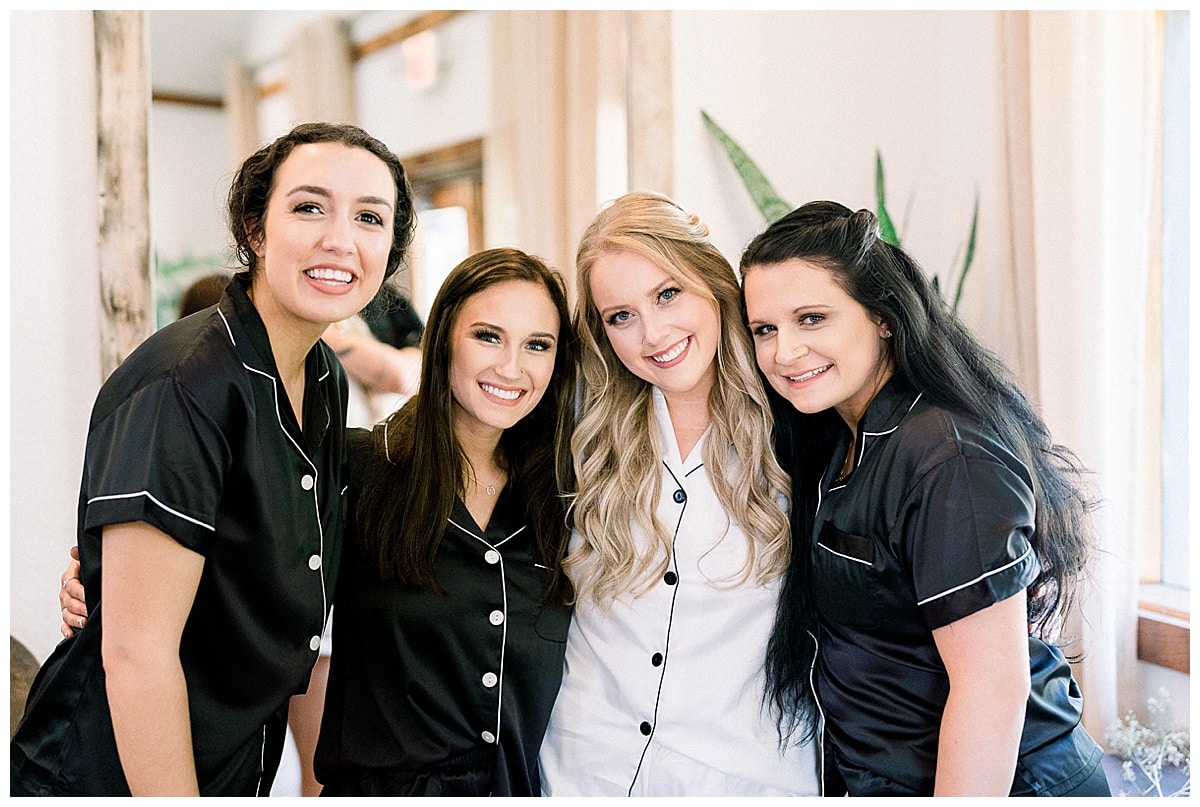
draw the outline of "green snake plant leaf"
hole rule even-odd
[[[707,127],[724,149],[733,166],[741,178],[754,203],[769,225],[788,213],[792,209],[778,194],[762,172],[749,156],[703,109],[701,113]]]
[[[881,230],[881,237],[885,242],[900,247],[900,241],[897,235],[894,224],[886,208],[884,176],[881,154],[877,149],[876,160],[876,179],[877,215]]]
[[[963,291],[963,285],[974,258],[976,244],[979,204],[978,191],[975,200],[970,232],[962,270],[959,278],[953,303],[953,309],[957,311]]]
[[[791,206],[785,203],[751,158],[705,111],[701,110],[702,117],[708,129],[722,146],[755,204],[768,223],[773,223],[791,210]],[[877,149],[875,175],[877,214],[880,227],[880,237],[886,242],[896,246],[902,246],[893,220],[886,207],[885,181],[881,152]],[[975,257],[979,206],[979,200],[977,192],[969,236],[961,272],[958,278],[953,301],[953,310],[957,309],[963,293],[964,282]],[[942,293],[939,279],[935,274],[931,282],[936,292]]]

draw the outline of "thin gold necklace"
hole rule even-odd
[[[484,490],[487,494],[492,496],[496,495],[498,485],[503,485],[503,479],[499,482],[495,484],[481,484],[478,480],[473,478],[472,481],[475,486]]]

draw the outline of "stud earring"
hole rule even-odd
[[[889,329],[884,331],[883,338],[887,339],[892,337],[892,331]]]

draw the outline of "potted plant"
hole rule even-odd
[[[707,128],[720,144],[742,180],[747,191],[768,224],[773,222],[790,211],[793,207],[783,200],[750,156],[702,109],[701,114]],[[886,205],[883,163],[881,155],[877,149],[876,156],[876,214],[879,221],[883,240],[897,246],[902,244]],[[974,258],[977,233],[979,202],[977,193],[964,256],[951,304],[956,311],[963,292],[963,285]],[[932,281],[935,288],[940,289],[939,277],[935,276]]]

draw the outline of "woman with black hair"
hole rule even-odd
[[[1071,453],[1053,442],[1044,423],[1001,363],[976,343],[906,252],[881,240],[875,215],[830,202],[813,202],[778,220],[749,244],[741,259],[744,301],[760,369],[786,405],[778,409],[784,467],[793,473],[794,552],[767,655],[769,697],[785,712],[784,734],[822,734],[825,795],[1108,795],[1099,747],[1080,724],[1081,694],[1054,639],[1062,616],[1069,607],[1090,546],[1089,500],[1080,483],[1081,469]]]

